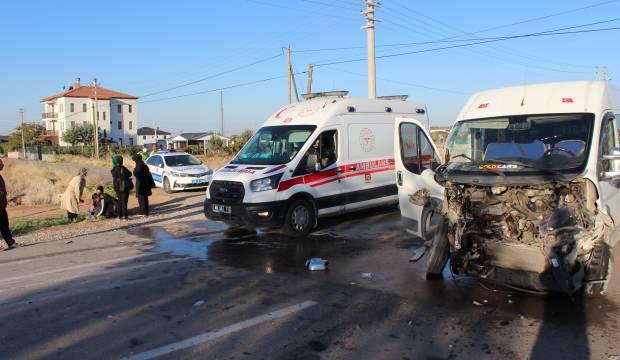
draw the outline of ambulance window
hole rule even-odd
[[[309,173],[308,159],[309,155],[316,155],[319,165],[320,171],[332,165],[337,162],[338,152],[337,143],[338,145],[338,135],[336,130],[329,130],[320,134],[312,144],[302,159],[294,172],[293,176],[303,175]]]
[[[402,123],[400,126],[400,139],[401,159],[406,169],[413,173],[418,174],[420,173],[420,164],[418,154],[418,128],[415,124],[409,123]]]
[[[434,171],[440,164],[438,156],[435,152],[433,146],[424,133],[420,129],[419,136],[420,143],[421,171],[429,169]]]

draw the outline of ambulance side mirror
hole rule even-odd
[[[306,164],[306,171],[309,173],[319,172],[320,170],[320,165],[318,162],[318,155],[314,154],[308,154]]]

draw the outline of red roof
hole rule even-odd
[[[91,86],[81,86],[75,89],[71,89],[55,95],[47,97],[41,100],[43,102],[52,100],[57,98],[64,97],[95,98],[95,88]],[[97,98],[103,100],[108,100],[113,98],[132,99],[138,99],[138,97],[118,92],[101,87],[98,86],[96,90],[97,94]]]

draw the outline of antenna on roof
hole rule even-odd
[[[330,91],[326,92],[318,92],[314,93],[302,94],[302,95],[305,100],[309,100],[314,98],[325,97],[337,97],[341,98],[346,96],[348,95],[348,91]]]
[[[398,100],[405,101],[408,99],[408,95],[389,95],[387,96],[381,96],[377,97],[377,99],[388,100]]]

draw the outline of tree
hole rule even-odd
[[[82,124],[73,127],[65,131],[62,138],[63,141],[69,143],[73,146],[79,143],[81,143],[87,146],[93,144],[93,129],[91,125],[87,124]]]
[[[248,129],[246,129],[242,131],[240,135],[233,135],[230,140],[228,148],[231,153],[237,153],[244,146],[246,142],[250,140],[253,135],[253,131]]]
[[[9,148],[13,149],[13,150],[21,148],[22,144],[22,125],[24,130],[24,141],[26,146],[30,146],[36,143],[36,138],[46,133],[46,130],[44,126],[38,124],[24,123],[15,129],[11,135],[8,144]]]
[[[210,150],[215,151],[221,150],[223,147],[223,142],[219,135],[215,134],[212,134],[209,139],[209,146]]]

